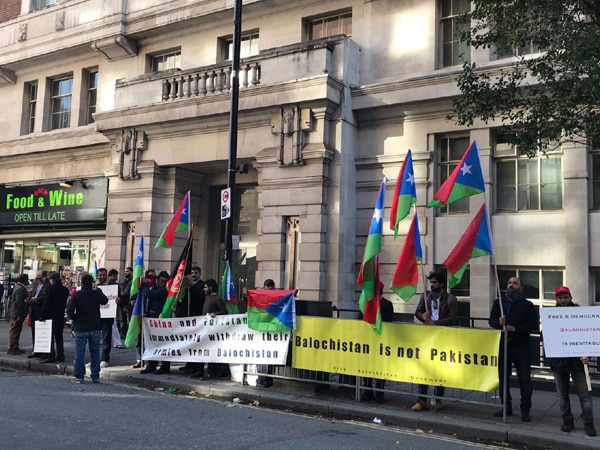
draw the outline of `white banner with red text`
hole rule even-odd
[[[581,357],[600,356],[600,309],[596,306],[588,307],[544,307],[540,309],[540,315],[544,340],[544,349],[546,357]]]

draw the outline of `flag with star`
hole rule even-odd
[[[427,207],[443,207],[460,199],[481,193],[485,191],[483,175],[480,160],[477,142],[473,141],[461,160],[448,179],[446,179],[435,194],[433,200],[428,203]]]
[[[168,224],[163,231],[154,248],[171,248],[173,243],[176,232],[188,230],[189,226],[190,198],[190,192],[188,191],[181,204]]]
[[[381,247],[383,223],[384,199],[386,184],[386,178],[384,177],[381,184],[377,201],[373,215],[357,283],[363,287],[359,300],[360,309],[363,315],[363,320],[370,323],[377,335],[381,335],[382,329],[382,324],[380,312],[379,267],[379,255],[381,251]]]
[[[407,155],[403,162],[397,179],[391,206],[390,229],[394,231],[394,240],[398,236],[399,222],[406,217],[409,213],[412,205],[416,203],[416,189],[415,184],[411,150],[408,150]]]
[[[132,298],[136,298],[124,344],[128,348],[136,342],[141,330],[142,318],[144,314],[144,302],[139,292],[139,281],[144,272],[144,235],[143,233],[140,239],[139,248],[136,259],[132,277],[132,281],[130,295]]]

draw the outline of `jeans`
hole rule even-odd
[[[102,318],[102,331],[101,335],[102,345],[102,349],[101,360],[108,363],[110,360],[110,354],[112,343],[112,330],[114,319],[110,318]]]
[[[426,396],[428,392],[428,385],[420,384],[418,390],[420,396],[417,398],[422,401],[426,401]],[[434,395],[437,397],[443,397],[444,395],[445,388],[442,386],[436,386],[434,389]]]
[[[507,391],[507,409],[512,410],[512,399],[510,391],[510,381],[513,364],[515,367],[520,388],[521,400],[520,408],[522,412],[529,412],[532,404],[531,400],[533,391],[531,376],[531,350],[529,346],[510,347],[510,342],[508,346],[507,365],[508,384]],[[499,365],[498,369],[500,385],[500,397],[504,402],[504,343],[501,342],[499,357]]]
[[[592,400],[587,388],[585,373],[566,370],[553,370],[557,392],[561,416],[564,421],[573,421],[574,418],[571,411],[569,395],[569,387],[570,377],[572,377],[575,390],[579,397],[582,412],[582,416],[584,424],[593,424],[593,411]]]
[[[100,348],[101,330],[92,330],[94,331],[79,332],[75,332],[76,346],[76,351],[74,363],[74,374],[76,379],[83,380],[85,377],[86,370],[85,367],[85,353],[86,345],[89,345],[91,379],[95,380],[99,379],[100,367]]]

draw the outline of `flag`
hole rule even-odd
[[[189,226],[190,196],[190,192],[188,191],[181,204],[168,224],[163,231],[154,248],[171,248],[174,238],[176,232],[188,230]]]
[[[468,264],[470,259],[493,254],[493,250],[490,230],[486,207],[484,203],[480,210],[448,257],[442,264],[448,268],[449,276],[449,287],[451,288],[455,286],[459,283]]]
[[[126,347],[129,347],[136,342],[141,330],[141,323],[144,312],[143,309],[143,300],[141,297],[139,290],[139,281],[143,274],[144,256],[144,235],[142,234],[132,276],[132,281],[130,293],[131,297],[137,295],[124,343]]]
[[[98,271],[98,267],[97,260],[94,260],[94,263],[92,272],[92,276],[95,281],[97,278]]]
[[[449,178],[445,180],[436,193],[433,200],[426,207],[442,207],[452,203],[460,199],[484,192],[485,189],[477,142],[474,140],[463,156],[460,162],[451,174]]]
[[[225,302],[226,307],[229,314],[238,314],[239,312],[238,303],[232,274],[229,261],[226,261],[224,272],[221,280],[220,289],[219,295]]]
[[[159,318],[170,318],[175,310],[177,304],[187,293],[187,287],[191,272],[192,248],[192,235],[190,235],[182,252],[171,273],[171,277],[167,284],[168,295],[165,304]]]
[[[420,239],[419,227],[417,213],[413,218],[394,273],[390,287],[394,292],[407,303],[416,293],[418,284],[418,267],[417,262],[422,260],[422,249]]]
[[[411,150],[408,150],[407,156],[404,160],[397,179],[391,206],[390,229],[394,231],[394,240],[398,234],[399,222],[406,217],[409,213],[412,205],[416,203],[416,188],[415,184]]]
[[[295,299],[293,290],[248,290],[248,309],[247,316],[249,328],[259,331],[271,332],[288,331],[295,329],[296,325]]]
[[[380,188],[378,198],[372,219],[368,237],[358,278],[357,283],[363,287],[359,300],[360,309],[363,315],[363,320],[371,324],[377,335],[381,335],[382,329],[380,310],[379,267],[379,254],[381,251],[381,246],[383,222],[384,200],[386,181],[384,176]]]
[[[132,280],[130,292],[130,297],[134,297],[139,291],[139,281],[142,277],[144,273],[143,267],[144,263],[144,234],[142,234],[136,259],[134,267],[132,276]]]

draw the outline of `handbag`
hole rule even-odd
[[[31,314],[32,313],[28,313],[26,317],[26,323],[28,327],[32,327],[33,325],[33,318]]]

